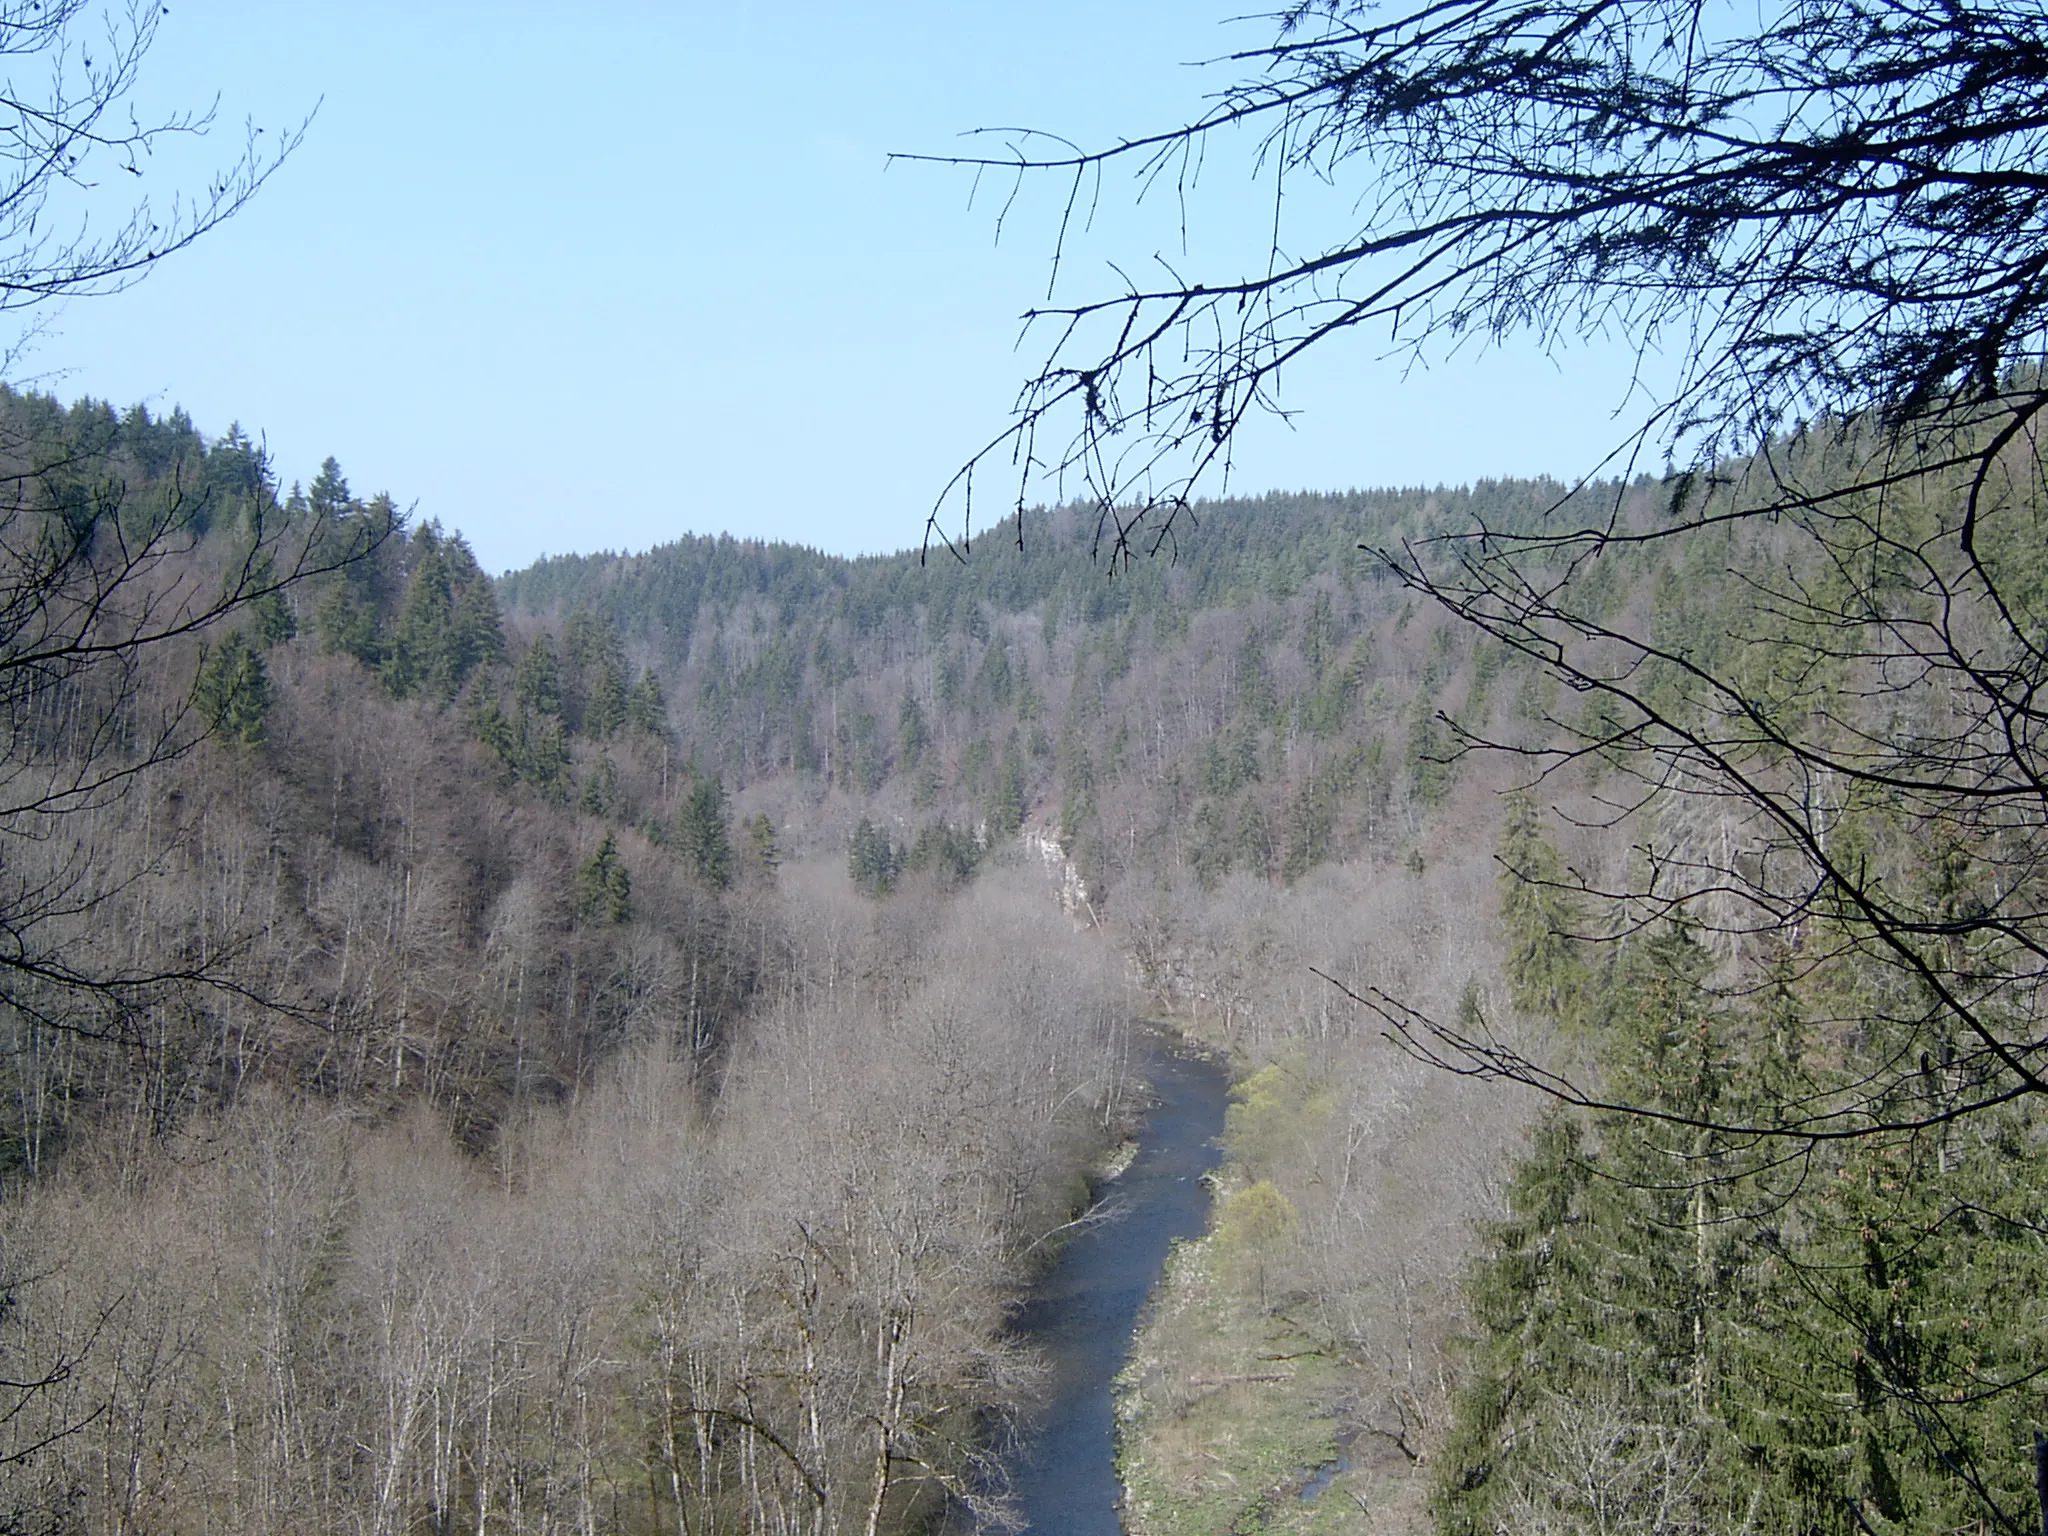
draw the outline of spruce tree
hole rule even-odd
[[[518,664],[514,677],[515,696],[520,707],[540,715],[558,718],[563,714],[563,697],[559,664],[554,646],[546,634],[535,637]]]
[[[308,503],[316,514],[329,519],[338,519],[352,507],[353,501],[348,484],[335,457],[331,455],[324,460],[307,494]]]
[[[994,838],[1014,836],[1021,828],[1026,817],[1025,771],[1021,750],[1014,732],[1006,746],[990,802],[988,819],[990,835]]]
[[[1506,970],[1513,1004],[1521,1013],[1562,1024],[1576,1023],[1582,1013],[1588,976],[1572,935],[1583,933],[1585,918],[1567,886],[1564,864],[1543,834],[1532,799],[1524,792],[1507,798],[1507,822],[1499,852],[1502,925],[1508,947]]]
[[[400,699],[420,690],[437,701],[451,699],[460,681],[451,623],[452,594],[447,562],[429,524],[412,540],[419,552],[392,634],[381,672],[387,688]]]
[[[729,888],[734,876],[726,794],[720,778],[692,772],[691,782],[678,810],[673,844],[683,865],[696,879],[715,889]]]
[[[458,685],[478,668],[493,665],[503,658],[505,646],[498,606],[490,581],[479,571],[457,582],[450,624],[450,640]]]
[[[622,669],[612,656],[600,656],[595,664],[584,709],[583,730],[594,740],[605,740],[625,723],[628,715],[628,696]]]
[[[665,736],[667,729],[667,705],[659,681],[651,667],[641,673],[629,692],[626,702],[626,721],[634,729],[654,737]]]
[[[231,631],[210,651],[202,665],[192,694],[194,706],[210,729],[221,739],[242,746],[256,746],[264,739],[264,724],[271,704],[271,687],[262,653],[241,630]]]
[[[630,915],[631,880],[619,855],[614,832],[607,830],[598,849],[578,870],[576,915],[580,922],[602,925],[616,925],[626,922]]]
[[[886,896],[894,885],[898,871],[898,854],[886,834],[863,815],[856,826],[849,845],[849,875],[858,890],[872,897]]]

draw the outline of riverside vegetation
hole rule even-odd
[[[0,1211],[0,1523],[17,1530],[899,1531],[1003,1516],[999,1452],[1036,1369],[1004,1323],[1131,1103],[1129,1021],[1155,1011],[1229,1055],[1237,1080],[1211,1234],[1179,1250],[1124,1376],[1122,1464],[1135,1531],[1934,1529],[2025,1518],[2043,1399],[2043,1138],[2028,1096],[1894,1135],[1794,1144],[1716,1127],[1772,1124],[1858,1083],[1906,1081],[1961,1105],[1988,1080],[1964,1050],[1922,1049],[1945,1004],[1861,942],[1852,912],[1759,925],[1698,870],[1763,858],[1754,827],[1713,799],[1631,777],[1637,723],[1483,628],[1458,623],[1363,553],[1469,527],[1538,528],[1558,485],[1269,498],[1199,507],[1177,555],[1104,573],[1079,510],[1039,512],[969,560],[857,559],[719,537],[484,576],[460,536],[352,492],[338,463],[287,491],[243,433],[13,392],[0,397],[15,569],[55,546],[115,554],[157,537],[132,586],[150,612],[199,614],[130,653],[39,672],[35,601],[14,605]],[[1760,700],[1902,735],[1941,703],[1761,644],[1791,584],[1834,580],[1787,527],[1746,520],[1711,540],[1615,542],[1569,574],[1593,608],[1736,651]],[[1823,787],[1826,835],[1934,909],[2032,908],[2026,825],[1919,836],[1910,804]],[[1425,1016],[1666,1119],[1566,1108],[1428,1064],[1387,1041],[1385,1020]],[[2045,614],[2039,497],[2003,503],[1976,538],[2028,625]],[[1961,504],[1930,479],[1900,512],[1924,543],[1954,535]],[[1984,999],[2026,969],[2010,949],[1957,930]],[[1626,526],[1653,530],[1672,497],[1650,480],[1608,488]],[[1529,757],[1563,720],[1595,743],[1533,786]],[[1650,864],[1679,886],[1662,907],[1598,902]],[[326,557],[277,566],[294,529]],[[1878,590],[1924,599],[1895,560]],[[1797,452],[1858,452],[1848,428]],[[1653,836],[1610,810],[1643,797]]]

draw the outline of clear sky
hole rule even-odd
[[[220,102],[213,139],[159,156],[148,187],[192,186],[237,149],[245,119],[276,133],[316,111],[302,145],[248,210],[125,295],[72,302],[11,379],[61,395],[184,407],[209,434],[235,421],[264,438],[287,485],[335,454],[357,494],[381,490],[468,536],[488,569],[511,569],[545,553],[643,548],[689,533],[727,531],[853,553],[911,547],[950,472],[1001,424],[1032,357],[1016,350],[1018,314],[1043,296],[1058,201],[1051,187],[1028,194],[996,241],[997,199],[954,170],[885,162],[889,151],[947,151],[975,126],[1029,124],[1095,144],[1190,116],[1226,76],[1188,66],[1266,37],[1213,0],[1036,3],[524,4],[173,0],[140,93],[141,110]],[[1627,363],[1618,350],[1580,350],[1557,365],[1521,348],[1473,352],[1418,375],[1357,345],[1316,361],[1285,385],[1296,427],[1263,426],[1245,442],[1231,491],[1450,483],[1491,475],[1584,472],[1612,445]],[[1110,213],[1067,275],[1079,291],[1109,254],[1139,261],[1174,238],[1167,209]],[[1207,218],[1256,228],[1269,214],[1258,189],[1218,173],[1203,188]]]

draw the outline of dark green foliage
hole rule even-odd
[[[619,633],[609,621],[588,608],[580,606],[572,612],[562,628],[559,685],[565,719],[572,732],[603,741],[626,722],[627,714],[626,674]]]
[[[923,711],[914,695],[906,690],[898,714],[897,739],[897,761],[899,769],[906,772],[916,769],[930,740],[930,732]]]
[[[511,776],[529,785],[544,798],[559,803],[566,802],[570,788],[571,758],[567,736],[558,718],[535,713],[522,706],[508,715],[493,698],[480,695],[472,705],[468,723],[473,737],[491,749]]]
[[[1524,1013],[1565,1024],[1581,1019],[1586,983],[1585,963],[1574,940],[1588,937],[1586,919],[1568,887],[1564,864],[1542,833],[1534,803],[1527,794],[1515,794],[1508,799],[1508,818],[1501,849],[1501,917],[1508,950],[1506,970],[1514,1005]]]
[[[1371,649],[1369,640],[1362,636],[1355,641],[1349,656],[1341,666],[1322,666],[1318,668],[1319,682],[1301,706],[1303,723],[1317,738],[1326,739],[1339,735],[1344,729],[1370,669]]]
[[[452,696],[457,684],[452,628],[453,591],[447,562],[436,539],[414,539],[418,549],[413,570],[389,645],[382,670],[385,684],[397,698],[422,690],[441,700]]]
[[[240,630],[230,632],[210,650],[202,664],[193,693],[194,706],[218,738],[242,746],[255,746],[263,741],[265,720],[271,704],[271,689],[262,651]]]
[[[1579,1123],[1566,1111],[1552,1108],[1536,1123],[1528,1154],[1518,1163],[1506,1192],[1507,1217],[1484,1230],[1488,1253],[1468,1272],[1466,1291],[1477,1333],[1451,1428],[1440,1455],[1434,1508],[1442,1529],[1454,1536],[1480,1536],[1498,1529],[1494,1514],[1506,1486],[1501,1463],[1511,1454],[1520,1427],[1542,1402],[1537,1384],[1546,1372],[1566,1370],[1590,1304],[1585,1255],[1573,1232],[1582,1219],[1588,1175]]]
[[[685,869],[699,881],[717,890],[731,885],[734,873],[726,792],[719,777],[694,774],[678,809],[672,846]]]
[[[991,840],[1013,836],[1021,829],[1027,813],[1026,774],[1023,755],[1014,734],[1007,744],[988,805],[988,826]]]
[[[1314,595],[1302,634],[1302,658],[1308,668],[1312,682],[1320,683],[1328,671],[1334,655],[1335,637],[1335,621],[1331,595],[1327,589],[1318,589]]]
[[[535,637],[519,661],[514,675],[514,697],[520,709],[540,715],[560,718],[563,713],[563,695],[559,663],[552,640],[544,634]]]
[[[1258,751],[1259,741],[1257,733],[1247,724],[1241,724],[1211,738],[1204,754],[1202,766],[1202,787],[1204,792],[1220,799],[1227,799],[1237,794],[1245,786],[1258,782],[1261,776]]]
[[[848,867],[849,876],[861,893],[878,898],[886,895],[893,889],[899,871],[898,854],[887,834],[864,816],[858,822],[850,841]]]
[[[1234,862],[1262,878],[1270,878],[1278,871],[1279,850],[1266,808],[1256,793],[1249,793],[1241,801],[1237,819]]]
[[[606,755],[597,759],[586,776],[578,807],[582,814],[600,817],[618,817],[624,809],[623,789],[617,763]]]
[[[878,791],[888,776],[888,761],[879,718],[868,710],[851,710],[842,719],[837,747],[838,757],[848,782],[863,795],[872,795]]]
[[[1409,713],[1407,764],[1412,793],[1426,806],[1437,806],[1448,794],[1456,778],[1457,740],[1447,723],[1443,691],[1453,672],[1453,633],[1448,627],[1438,629],[1432,637],[1428,659],[1420,675]]]
[[[497,665],[504,655],[504,640],[497,602],[488,578],[475,568],[471,559],[472,574],[456,586],[451,638],[457,676],[462,677],[479,668]],[[468,553],[458,537],[452,544],[464,554]]]
[[[1063,788],[1060,828],[1061,845],[1070,849],[1096,818],[1096,775],[1093,761],[1079,732],[1068,732],[1062,736],[1057,775]]]
[[[237,421],[206,451],[200,476],[203,491],[226,505],[245,504],[275,490],[266,453],[248,437]],[[138,455],[148,474],[159,475],[187,461],[191,451],[177,439],[181,410],[165,421],[150,423],[147,410],[138,405],[123,426],[123,443],[135,444],[144,437],[150,439],[148,448]],[[138,433],[129,423],[137,417],[145,429]]]
[[[622,670],[608,657],[597,668],[591,683],[583,720],[583,731],[595,740],[605,740],[627,721],[628,699]]]
[[[1333,856],[1337,816],[1336,792],[1337,776],[1327,773],[1306,779],[1296,792],[1289,809],[1282,877],[1290,884]]]
[[[1240,719],[1255,727],[1269,724],[1278,702],[1268,667],[1264,640],[1256,628],[1245,635],[1236,659],[1236,674],[1239,693],[1238,712]]]
[[[351,507],[352,499],[348,484],[335,457],[331,455],[324,460],[307,494],[307,501],[314,512],[328,517],[339,517]]]
[[[405,541],[404,557],[412,566],[386,646],[383,673],[388,688],[400,698],[417,691],[440,703],[452,699],[476,670],[496,664],[503,656],[504,644],[495,597],[466,542],[459,536],[444,536],[438,524],[429,522]]]
[[[287,642],[297,636],[298,625],[290,604],[282,592],[273,591],[253,601],[250,606],[250,627],[258,643],[266,648]]]
[[[1015,695],[1015,685],[1008,648],[1002,641],[998,640],[988,646],[974,682],[975,694],[986,708],[997,711],[1009,709]]]
[[[984,850],[970,831],[953,827],[942,821],[925,824],[900,859],[901,870],[931,873],[943,889],[956,886],[972,879],[979,865]]]
[[[383,650],[375,607],[355,580],[343,579],[332,584],[319,602],[316,612],[316,631],[321,649],[330,654],[349,655],[367,666],[376,666],[381,662]]]
[[[1528,1006],[1548,998],[1595,1029],[1607,1092],[1662,1117],[1599,1114],[1592,1146],[1564,1110],[1547,1116],[1509,1188],[1510,1219],[1493,1228],[1468,1284],[1478,1338],[1437,1479],[1436,1512],[1446,1532],[1475,1533],[1572,1515],[1572,1479],[1599,1478],[1620,1529],[1668,1496],[1698,1528],[1832,1532],[2030,1528],[2030,1433],[2048,1404],[2039,1370],[2048,1324],[2008,1300],[2048,1289],[2048,1143],[2024,1110],[2002,1110],[1957,1133],[1821,1145],[1788,1160],[1775,1146],[1710,1128],[1757,1120],[1818,1085],[1803,1057],[1797,990],[1819,979],[1782,965],[1755,995],[1723,1000],[1707,985],[1713,962],[1685,927],[1667,924],[1602,950],[1598,976],[1542,935],[1532,902],[1511,980]],[[1545,865],[1525,804],[1509,832],[1526,869]],[[1587,1428],[1635,1425],[1586,1465]]]
[[[643,671],[628,694],[626,702],[626,721],[633,729],[657,738],[667,733],[667,703],[658,679],[651,668]]]
[[[1453,707],[1465,688],[1466,653],[1430,626],[1394,633],[1399,597],[1360,560],[1358,544],[1432,536],[1483,513],[1498,526],[1534,526],[1559,489],[1543,482],[1502,482],[1465,490],[1336,497],[1280,496],[1201,508],[1203,538],[1186,541],[1173,561],[1133,567],[1109,581],[1091,553],[1093,514],[1073,508],[1026,516],[1026,549],[1004,546],[963,564],[895,557],[839,562],[806,550],[727,539],[691,539],[638,557],[568,557],[502,579],[505,600],[537,617],[563,613],[557,644],[562,719],[573,737],[612,730],[603,670],[572,659],[629,644],[650,659],[675,696],[675,730],[705,770],[747,784],[794,772],[865,800],[1010,835],[1043,806],[1070,849],[1088,849],[1106,883],[1166,863],[1207,882],[1238,862],[1295,879],[1329,858],[1384,848],[1411,825],[1404,796],[1441,800],[1450,772],[1406,761],[1421,670],[1431,707]],[[1224,824],[1222,841],[1188,836],[1195,800],[1166,808],[1166,785],[1199,786]],[[1444,729],[1423,711],[1419,757]]]
[[[631,905],[631,878],[618,852],[615,834],[608,830],[595,853],[578,868],[576,892],[576,916],[580,923],[596,925],[618,925],[629,920]]]
[[[1196,812],[1188,829],[1185,858],[1203,890],[1214,890],[1228,874],[1235,855],[1234,830],[1223,806],[1214,800],[1205,800]]]

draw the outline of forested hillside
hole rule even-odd
[[[1130,1029],[1158,1018],[1227,1054],[1236,1082],[1211,1235],[1179,1251],[1124,1377],[1126,1521],[1140,1532],[2025,1528],[2048,1276],[2034,994],[2039,814],[2007,781],[2034,760],[2031,702],[1980,730],[1968,686],[2032,677],[2045,603],[2033,461],[1975,504],[1930,470],[1845,509],[1825,493],[1873,445],[1853,424],[1781,445],[1821,513],[1738,517],[1750,464],[1705,485],[1595,485],[1602,536],[1557,544],[1549,482],[1202,504],[1152,559],[1106,566],[1082,508],[1026,513],[972,550],[849,561],[721,536],[486,577],[460,534],[354,491],[338,463],[287,489],[242,431],[0,393],[8,560],[0,655],[9,711],[0,1067],[0,1529],[901,1531],[1002,1518],[1000,1454],[1035,1372],[1003,1325],[1143,1096],[1127,1069]],[[1482,526],[1488,540],[1431,582],[1401,555]],[[1812,896],[1814,845],[1863,881],[1864,906]],[[1937,795],[1964,769],[1996,790],[1964,816]],[[1539,557],[1514,587],[1485,562],[1518,539]],[[1996,574],[2009,632],[1985,616],[1968,564]]]
[[[603,613],[667,676],[681,736],[733,783],[778,796],[791,823],[860,831],[853,863],[869,879],[964,824],[988,842],[1023,826],[1067,851],[1094,919],[1129,953],[1158,1003],[1233,1052],[1243,1076],[1216,1231],[1174,1271],[1130,1381],[1125,1462],[1133,1526],[1152,1531],[1318,1528],[1419,1518],[1400,1472],[1418,1467],[1447,1530],[2033,1529],[2048,1243],[2040,1079],[2038,684],[2048,603],[2040,462],[1969,421],[1903,444],[1863,422],[1822,423],[1704,477],[1582,488],[1567,520],[1551,484],[1202,505],[1154,560],[1105,569],[1079,508],[1005,525],[972,555],[844,563],[722,540],[541,565],[504,583],[516,610]],[[1391,1057],[1382,1030],[1455,1076],[1514,1079],[1560,1096],[1502,1188],[1494,1162],[1542,1095],[1502,1085],[1476,1103]],[[1488,1251],[1455,1286],[1469,1216]]]
[[[1032,1372],[1003,1336],[1003,1314],[1042,1234],[1069,1216],[1076,1174],[1123,1122],[1132,1000],[1113,954],[1073,932],[1034,871],[991,869],[951,900],[907,889],[881,907],[853,890],[842,847],[818,863],[786,858],[766,821],[743,825],[676,746],[651,675],[609,693],[617,644],[585,625],[511,633],[462,539],[351,493],[337,464],[280,498],[246,438],[202,439],[185,419],[4,395],[13,591],[0,670],[9,685],[4,1201],[0,1201],[0,1524],[11,1530],[893,1528],[997,1489],[975,1466]]]
[[[1562,488],[1537,481],[1428,492],[1281,497],[1203,507],[1175,548],[1114,569],[1099,558],[1093,521],[1078,507],[1028,516],[1020,549],[1013,520],[960,558],[946,551],[853,561],[722,537],[686,540],[636,557],[560,557],[503,578],[500,588],[512,613],[607,628],[662,679],[685,751],[733,788],[774,783],[839,815],[871,813],[899,845],[940,824],[1002,840],[1026,824],[1058,838],[1102,900],[1129,878],[1183,877],[1210,890],[1235,870],[1289,884],[1327,861],[1405,850],[1459,778],[1437,709],[1477,688],[1467,710],[1488,714],[1502,661],[1406,598],[1360,545],[1425,537],[1483,516],[1512,525],[1535,521]]]

